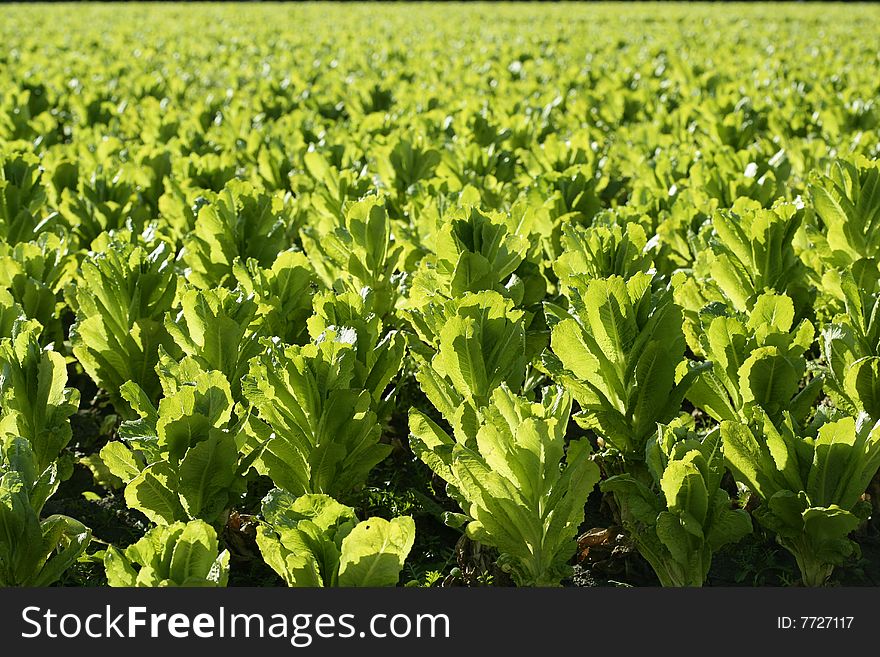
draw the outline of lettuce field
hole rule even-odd
[[[529,4],[81,5],[0,6],[0,586],[820,586],[880,584],[880,9],[869,5]]]

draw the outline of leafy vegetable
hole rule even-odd
[[[104,557],[104,563],[108,584],[113,587],[226,587],[229,574],[229,551],[219,552],[217,535],[211,526],[200,520],[186,522],[178,522],[165,526],[155,527],[147,532],[144,537],[122,551],[112,546],[108,548]]]
[[[79,404],[79,390],[67,387],[67,372],[64,358],[61,354],[42,348],[39,343],[41,328],[33,319],[14,323],[10,337],[0,341],[0,434],[19,437],[29,442],[35,458],[35,467],[40,473],[55,461],[72,436],[69,417],[75,413]]]
[[[877,235],[877,228],[880,223],[880,167],[876,161],[872,162],[860,156],[853,161],[836,160],[830,167],[827,175],[816,174],[812,177],[810,190],[817,215],[824,225],[828,246],[835,260],[844,266],[863,258],[871,258],[878,255],[880,246]]]
[[[793,238],[803,219],[805,208],[794,203],[776,203],[772,209],[762,209],[760,204],[746,199],[740,199],[734,203],[732,209],[716,211],[712,216],[713,238],[710,242],[710,250],[704,251],[695,264],[695,274],[708,285],[717,287],[723,297],[738,311],[750,311],[760,294],[769,291],[786,294],[794,300],[799,314],[809,302],[809,290],[805,283],[805,267],[794,250]]]
[[[398,282],[395,276],[403,248],[395,241],[391,221],[384,207],[384,198],[370,197],[349,205],[344,212],[344,221],[338,225],[330,224],[322,229],[304,228],[302,234],[303,243],[317,273],[327,287],[341,292],[346,291],[358,293],[365,286],[375,291],[377,301],[376,308],[378,317],[383,318],[395,307],[398,294]]]
[[[8,155],[4,153],[0,156],[0,238],[12,245],[34,239],[47,225],[49,217],[43,217],[43,207],[46,200],[46,193],[41,180],[41,173],[38,158],[32,154],[24,153]]]
[[[556,586],[569,572],[568,562],[575,550],[574,537],[583,518],[586,500],[599,478],[599,468],[589,459],[590,445],[585,439],[571,441],[566,448],[565,437],[571,406],[571,399],[561,389],[546,389],[542,402],[534,403],[513,394],[504,383],[492,394],[491,405],[485,410],[485,419],[467,445],[454,440],[426,415],[415,409],[410,411],[411,444],[417,456],[450,485],[450,492],[462,506],[468,537],[499,549],[500,561],[520,586]]]
[[[214,199],[200,208],[194,231],[185,238],[183,258],[190,269],[188,280],[200,289],[209,289],[224,283],[231,276],[234,259],[254,258],[263,267],[271,266],[277,256],[285,247],[287,227],[283,212],[283,199],[261,192],[249,184],[238,181],[230,181]]]
[[[155,369],[160,345],[173,352],[174,347],[163,323],[164,314],[172,308],[178,280],[173,269],[174,254],[170,244],[161,240],[145,241],[138,236],[130,242],[121,235],[110,237],[104,249],[89,256],[82,264],[77,284],[68,288],[68,300],[75,309],[78,321],[69,329],[73,353],[90,377],[110,395],[120,413],[126,414],[127,410],[121,399],[121,387],[130,380],[140,387],[152,402],[158,400],[161,389]]]
[[[677,421],[669,425],[660,425],[656,437],[648,442],[646,459],[650,474],[650,482],[644,482],[627,473],[614,476],[602,483],[602,490],[612,492],[621,508],[624,521],[641,554],[649,561],[663,586],[702,586],[710,567],[713,553],[728,543],[734,543],[752,531],[751,519],[745,511],[731,508],[729,496],[721,487],[724,465],[720,432],[717,428],[701,439],[681,422]]]
[[[487,292],[466,295],[441,305],[434,304],[410,314],[410,321],[421,338],[430,348],[411,351],[418,369],[416,378],[425,394],[434,406],[453,427],[458,441],[464,443],[474,436],[482,410],[489,404],[491,393],[503,384],[516,391],[523,387],[528,356],[523,311],[514,309],[513,303],[496,292]]]
[[[378,517],[358,522],[352,509],[323,494],[310,494],[297,497],[276,488],[263,500],[264,523],[258,530],[257,543],[267,563],[292,587],[338,586],[343,587],[375,587],[396,585],[415,538],[415,528],[412,518],[405,515],[388,521]]]
[[[249,460],[239,461],[238,429],[231,425],[233,402],[229,382],[220,371],[203,371],[193,359],[185,359],[173,375],[165,375],[163,383],[164,394],[157,408],[153,406],[143,390],[130,382],[123,386],[122,394],[140,418],[122,424],[119,433],[124,442],[113,441],[101,449],[100,456],[109,471],[125,483],[125,497],[127,505],[140,511],[156,524],[167,525],[191,519],[200,519],[212,523],[223,521],[233,499],[244,492],[242,478],[249,466]]]
[[[790,297],[763,292],[756,300],[752,311],[747,317],[705,313],[701,317],[704,331],[699,338],[702,350],[711,361],[711,369],[703,369],[686,395],[689,400],[718,421],[748,418],[749,409],[757,405],[775,420],[787,409],[799,422],[805,418],[820,391],[821,378],[813,378],[806,386],[800,387],[806,372],[805,352],[810,349],[814,339],[813,325],[805,319],[793,327],[795,309]]]
[[[265,336],[277,336],[287,344],[300,344],[307,341],[306,321],[312,312],[312,301],[316,277],[306,256],[299,252],[288,250],[280,253],[270,268],[261,268],[255,259],[250,258],[244,263],[237,261],[233,264],[233,271],[240,287],[248,297],[253,297],[257,304],[257,315],[260,324],[259,333]]]
[[[194,288],[184,288],[180,295],[180,310],[176,316],[166,315],[165,329],[177,346],[204,369],[220,371],[233,385],[233,391],[236,398],[240,398],[240,382],[247,370],[249,359],[256,355],[260,348],[252,325],[257,311],[257,304],[239,290],[220,288],[212,290],[198,290]]]
[[[803,433],[788,414],[777,427],[759,410],[752,425],[727,420],[720,425],[726,459],[737,480],[748,486],[762,503],[755,515],[759,522],[776,533],[779,543],[796,557],[805,586],[821,586],[826,582],[836,565],[840,565],[859,548],[847,537],[869,512],[869,507],[859,499],[880,466],[880,427],[871,424],[866,416],[848,417],[822,425],[814,437]]]
[[[697,367],[678,375],[676,371],[683,359],[685,347],[681,311],[674,303],[669,290],[652,293],[652,275],[640,272],[627,281],[617,275],[604,279],[592,279],[583,275],[570,276],[566,289],[571,308],[557,317],[551,333],[551,352],[545,355],[543,365],[554,379],[568,388],[582,410],[574,418],[583,427],[594,430],[627,459],[643,460],[646,441],[658,422],[667,422],[678,414],[682,400],[698,371]]]
[[[59,294],[75,275],[75,263],[69,252],[69,241],[50,233],[42,233],[35,242],[21,242],[12,248],[0,246],[0,285],[8,289],[16,303],[20,305],[26,317],[38,321],[44,328],[42,339],[44,343],[52,343],[59,349],[63,340],[63,331],[60,312],[63,305],[58,300]]]
[[[53,515],[41,520],[40,513],[45,502],[56,491],[59,484],[57,467],[54,462],[44,469],[40,468],[27,440],[19,437],[5,437],[0,455],[0,586],[44,587],[53,584],[79,557],[86,549],[91,539],[91,531],[78,521],[64,515]]]
[[[259,416],[247,426],[252,438],[260,447],[254,465],[260,473],[268,475],[276,485],[296,495],[311,493],[339,494],[348,492],[364,483],[370,470],[389,453],[390,447],[379,442],[381,429],[375,413],[371,394],[356,381],[357,333],[352,329],[343,329],[338,333],[327,330],[318,341],[302,346],[267,343],[265,351],[251,361],[249,373],[243,382],[244,396],[252,402]]]

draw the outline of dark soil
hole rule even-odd
[[[105,497],[95,500],[89,500],[82,497],[67,497],[57,494],[47,502],[44,508],[44,515],[60,514],[67,515],[80,521],[92,530],[94,539],[123,548],[140,539],[151,525],[144,515],[127,507],[121,493],[108,493]]]

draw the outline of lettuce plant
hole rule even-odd
[[[42,233],[36,241],[19,243],[13,247],[0,243],[0,286],[8,289],[16,303],[20,305],[26,317],[40,322],[45,329],[41,338],[44,344],[54,344],[60,348],[64,337],[60,313],[63,306],[59,301],[59,294],[75,275],[76,264],[69,252],[69,243],[67,239],[51,233]]]
[[[170,244],[159,239],[148,241],[142,237],[126,240],[124,234],[110,237],[104,249],[88,256],[82,264],[79,279],[68,287],[67,297],[76,313],[76,321],[69,331],[73,354],[91,378],[110,395],[119,413],[125,415],[130,412],[119,394],[123,384],[132,380],[153,402],[158,399],[161,389],[156,370],[159,345],[176,352],[164,325],[164,316],[173,306],[178,280],[174,267],[174,252]]]
[[[163,397],[156,408],[143,391],[130,381],[122,387],[122,394],[140,418],[121,424],[119,431],[120,441],[110,442],[101,449],[100,457],[110,472],[125,484],[125,500],[129,507],[139,510],[155,523],[165,525],[198,518],[214,524],[224,522],[226,513],[236,497],[244,492],[244,477],[251,463],[246,459],[239,461],[238,428],[232,424],[233,399],[229,382],[220,371],[203,371],[194,360],[186,358],[173,371],[163,376]]]
[[[874,275],[865,272],[867,263],[863,260],[857,262],[849,269],[840,272],[838,280],[840,293],[843,298],[843,310],[824,326],[820,338],[820,345],[825,367],[824,389],[837,408],[854,415],[863,411],[880,420],[880,280],[874,267]]]
[[[70,440],[72,435],[69,419],[77,410],[79,403],[79,390],[67,387],[67,370],[64,357],[60,353],[40,347],[41,326],[34,320],[19,320],[12,326],[11,337],[0,340],[0,435],[15,436],[28,441],[33,451],[36,469],[41,472],[53,463]]]
[[[821,389],[822,378],[816,377],[802,387],[807,367],[805,354],[813,344],[814,328],[806,319],[794,326],[795,307],[790,297],[764,292],[756,300],[748,316],[704,313],[700,317],[703,331],[699,338],[703,352],[712,366],[701,371],[686,395],[691,402],[717,420],[744,420],[752,406],[759,406],[773,418],[777,418],[787,409],[800,421],[807,415]]]
[[[797,314],[801,317],[811,302],[811,292],[806,281],[806,268],[794,250],[793,239],[804,218],[805,211],[803,204],[779,202],[770,209],[763,209],[760,203],[741,197],[727,210],[717,210],[712,217],[713,232],[709,249],[700,253],[694,266],[694,274],[704,287],[717,289],[736,311],[744,312],[752,308],[759,295],[768,291],[787,294],[794,300]]]
[[[60,483],[55,462],[42,469],[38,467],[37,461],[28,441],[23,438],[6,436],[0,446],[0,586],[44,587],[53,584],[85,551],[91,539],[91,530],[78,521],[64,515],[53,515],[41,520],[40,515],[44,504],[55,492]]]
[[[259,473],[269,476],[276,485],[298,496],[307,493],[344,494],[363,484],[370,470],[390,453],[390,446],[380,443],[381,428],[373,407],[373,396],[357,378],[357,335],[354,329],[342,329],[339,333],[329,330],[324,332],[319,340],[304,346],[290,346],[267,341],[263,352],[251,360],[249,372],[243,382],[244,397],[253,404],[257,414],[248,425],[252,448],[259,451],[254,464]]]
[[[222,191],[200,208],[193,232],[185,237],[182,257],[189,270],[187,280],[200,289],[210,289],[224,284],[232,277],[234,261],[238,258],[245,261],[249,258],[254,258],[261,267],[270,267],[280,252],[288,246],[288,222],[282,197],[261,192],[248,183],[233,179],[225,185]]]
[[[396,517],[389,521],[381,518],[371,518],[359,522],[352,509],[323,494],[309,494],[297,497],[283,490],[275,489],[264,499],[262,507],[263,520],[257,532],[257,544],[267,564],[275,570],[289,587],[375,587],[396,585],[405,561],[414,543],[415,527],[413,520],[407,516]]]
[[[81,166],[72,189],[66,188],[61,191],[58,213],[69,228],[71,236],[81,249],[87,249],[103,233],[130,230],[136,233],[143,231],[149,215],[147,207],[139,203],[135,184],[122,175],[122,171],[96,153],[92,156],[96,161],[87,163],[91,172],[86,173]]]
[[[821,220],[833,264],[844,267],[863,258],[873,258],[880,255],[880,189],[880,163],[860,156],[851,160],[835,160],[825,175],[816,173],[811,177],[810,192],[817,216]]]
[[[6,289],[0,288],[0,335],[7,336],[11,336],[13,326],[24,317],[24,312],[20,305],[16,303],[13,297]]]
[[[536,148],[527,153],[521,152],[526,166],[532,169],[535,180],[529,180],[531,203],[535,206],[540,206],[554,224],[567,222],[588,224],[602,208],[602,203],[598,196],[597,188],[599,184],[596,178],[597,168],[594,155],[589,146],[577,146],[569,142],[570,149],[566,152],[560,145],[559,140],[552,134],[551,140],[540,145],[542,153]],[[593,161],[587,162],[581,161],[586,157]]]
[[[646,456],[651,481],[645,483],[628,473],[613,476],[602,483],[601,490],[612,492],[622,512],[622,518],[641,555],[650,563],[663,586],[702,586],[710,567],[713,553],[728,543],[734,543],[752,531],[751,519],[744,510],[731,508],[729,496],[721,487],[724,465],[721,434],[717,427],[701,438],[687,428],[685,423],[677,420],[668,425],[659,425],[657,435],[648,441]]]
[[[573,417],[582,427],[594,430],[626,459],[643,461],[646,442],[659,422],[668,422],[679,413],[682,400],[699,368],[675,372],[684,359],[685,341],[682,329],[682,315],[669,290],[652,293],[652,275],[640,272],[627,280],[617,276],[597,280],[579,274],[569,277],[566,292],[570,305],[568,311],[554,318],[549,353],[545,354],[543,364],[552,377],[570,391],[582,410]]]
[[[810,193],[816,215],[816,223],[807,227],[807,248],[802,256],[813,270],[825,303],[821,310],[832,320],[823,327],[820,343],[826,369],[825,390],[839,408],[853,415],[866,410],[874,419],[880,416],[880,324],[877,320],[880,274],[877,257],[880,252],[875,228],[880,220],[880,166],[860,156],[849,160],[834,160],[825,174],[815,173],[811,176]]]
[[[740,198],[754,201],[754,207],[769,207],[780,195],[781,187],[779,178],[785,176],[784,159],[775,156],[764,162],[756,161],[755,154],[746,150],[737,150],[728,142],[733,139],[740,140],[747,136],[742,124],[737,125],[737,112],[725,112],[719,121],[715,115],[708,121],[724,144],[718,144],[701,153],[688,172],[692,187],[699,190],[717,203],[717,207],[726,208],[735,205]]]
[[[449,484],[448,490],[461,506],[467,535],[472,539],[500,550],[499,564],[522,586],[556,586],[570,570],[568,563],[575,551],[575,536],[584,518],[584,506],[599,478],[599,469],[590,459],[590,446],[586,439],[565,442],[571,406],[571,398],[560,389],[545,389],[542,402],[535,403],[514,394],[503,383],[492,393],[490,406],[485,409],[483,422],[467,442],[456,441],[417,408],[410,411],[410,443],[416,455]]]
[[[570,276],[583,275],[593,278],[604,278],[616,275],[626,279],[640,272],[647,272],[651,265],[651,260],[648,252],[648,242],[645,230],[638,222],[627,222],[623,224],[609,223],[596,223],[588,227],[579,226],[575,224],[564,224],[562,239],[563,253],[552,263],[553,271],[562,283],[566,284]]]
[[[417,140],[415,144],[409,140],[401,138],[377,164],[378,171],[384,182],[397,193],[398,198],[403,198],[409,189],[421,181],[430,179],[441,160],[441,154],[435,149],[427,147],[422,140]]]
[[[228,582],[230,553],[226,550],[220,552],[216,532],[211,526],[199,519],[188,522],[178,522],[152,528],[139,540],[122,551],[110,545],[105,552],[104,565],[108,583],[112,587],[224,587]]]
[[[431,302],[457,297],[466,293],[493,290],[512,299],[518,304],[528,300],[524,298],[525,286],[514,273],[525,259],[529,248],[527,236],[519,233],[517,219],[514,215],[498,212],[485,212],[472,205],[463,203],[463,207],[451,210],[443,216],[429,242],[433,245],[434,253],[424,258],[413,278],[409,306],[417,308]]]
[[[0,239],[11,245],[32,240],[51,223],[51,216],[44,217],[46,198],[46,192],[42,184],[39,158],[30,153],[2,153],[0,157]]]
[[[422,348],[410,351],[417,368],[416,379],[431,403],[456,430],[457,441],[465,442],[474,436],[482,409],[489,405],[491,393],[503,383],[515,391],[520,391],[524,383],[529,354],[524,323],[524,312],[515,308],[512,301],[492,290],[464,295],[443,304],[433,303],[409,314],[411,324],[426,345]]]
[[[232,384],[234,398],[239,399],[241,395],[240,381],[248,369],[248,361],[260,351],[254,322],[258,307],[256,302],[239,289],[231,290],[222,287],[206,290],[184,287],[179,296],[180,309],[174,316],[170,313],[166,315],[164,326],[176,346],[206,370],[220,371]]]
[[[372,289],[376,295],[376,314],[384,319],[396,305],[399,293],[397,272],[403,248],[395,239],[392,223],[385,208],[385,200],[380,197],[372,196],[351,204],[345,208],[342,222],[338,223],[328,219],[314,228],[304,228],[301,232],[302,241],[311,263],[324,285],[339,292],[348,291],[358,293],[365,287]]]
[[[312,312],[312,301],[317,285],[317,277],[307,257],[301,252],[287,250],[281,252],[269,268],[261,268],[257,260],[250,258],[243,262],[238,260],[233,263],[233,271],[239,286],[248,297],[253,297],[257,304],[256,316],[259,323],[259,333],[264,336],[275,336],[288,344],[302,344],[308,341],[306,322]]]
[[[880,466],[880,425],[873,424],[865,414],[822,424],[816,436],[803,432],[787,413],[781,422],[775,424],[762,412],[757,410],[751,423],[723,421],[720,429],[727,462],[737,481],[748,487],[761,503],[754,515],[760,523],[775,533],[780,544],[795,556],[805,586],[821,586],[829,579],[835,567],[858,552],[858,546],[847,537],[870,512],[870,504],[862,500],[862,495]]]
[[[335,225],[339,222],[344,222],[344,208],[350,203],[354,203],[366,196],[371,187],[369,178],[362,175],[362,171],[339,158],[333,157],[335,153],[310,150],[303,154],[302,161],[305,175],[294,175],[293,189],[303,200],[303,211],[316,216],[322,225],[329,227],[328,221]]]
[[[314,341],[319,341],[326,335],[335,335],[353,331],[356,336],[353,383],[368,391],[372,399],[373,407],[382,423],[386,422],[393,409],[395,389],[389,387],[401,367],[406,348],[406,341],[403,334],[396,330],[386,330],[377,311],[377,294],[369,288],[362,288],[359,293],[347,292],[339,294],[330,291],[316,294],[313,300],[314,314],[306,320],[308,331]]]

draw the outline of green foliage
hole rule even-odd
[[[441,154],[436,150],[426,147],[422,144],[414,144],[405,139],[401,139],[388,153],[387,159],[383,158],[379,165],[379,171],[384,180],[401,196],[421,181],[431,178],[441,159]]]
[[[815,446],[854,417],[856,434],[880,418],[880,114],[876,100],[880,10],[870,6],[737,6],[736,20],[707,6],[481,5],[385,7],[379,22],[371,5],[226,5],[219,7],[70,7],[4,5],[0,11],[0,374],[0,438],[30,448],[35,464],[10,466],[7,488],[26,533],[0,537],[22,565],[11,580],[95,583],[97,554],[80,555],[85,529],[39,517],[45,494],[64,478],[57,507],[80,511],[101,538],[137,541],[145,513],[167,558],[185,531],[208,555],[193,582],[203,581],[227,541],[236,585],[265,581],[267,560],[290,582],[347,583],[374,559],[383,584],[395,584],[408,546],[406,581],[477,585],[516,583],[558,584],[567,572],[585,497],[601,470],[608,493],[594,497],[669,585],[725,582],[734,540],[746,527],[737,505],[766,525],[748,543],[760,555],[773,531],[798,555],[809,582],[820,582],[868,530],[847,534],[865,505],[818,494],[806,471],[846,450]],[[720,485],[719,424],[752,432],[724,455],[743,473],[810,462],[771,505],[756,492],[733,503],[731,475]],[[873,451],[857,448],[844,474],[878,513],[877,479],[867,484]],[[168,579],[151,557],[128,559],[120,547],[108,558],[124,581]],[[354,507],[359,517],[412,515],[421,532],[414,542],[407,522],[368,520],[360,537],[352,514],[315,501],[326,494]],[[259,516],[259,499],[274,484],[305,517]],[[586,580],[599,574],[609,544],[578,551]],[[792,581],[790,558],[776,545],[780,571],[774,582]],[[626,584],[655,581],[645,568],[627,569]],[[308,528],[326,507],[329,533]],[[373,544],[385,536],[398,546],[387,556]],[[262,531],[263,553],[249,541]]]
[[[417,456],[450,485],[450,493],[460,504],[465,515],[456,521],[465,524],[468,537],[499,549],[501,555],[499,561],[520,586],[556,586],[569,572],[568,562],[575,550],[575,536],[584,516],[584,504],[599,479],[599,468],[589,459],[590,447],[585,438],[564,443],[571,406],[571,398],[560,389],[546,389],[541,403],[533,403],[510,392],[503,383],[492,395],[491,404],[484,412],[485,419],[467,443],[455,441],[425,414],[415,409],[410,410],[411,445]]]
[[[725,456],[735,477],[757,496],[761,505],[755,516],[761,524],[776,533],[779,543],[796,557],[805,586],[822,586],[835,568],[856,552],[859,547],[847,537],[869,513],[869,506],[860,498],[880,465],[880,426],[871,424],[867,416],[848,417],[821,425],[816,436],[805,434],[787,413],[781,423],[775,424],[764,414],[758,411],[752,424],[729,421],[720,424]]]
[[[877,280],[859,276],[862,262],[853,266],[851,271],[842,271],[839,278],[839,286],[844,302],[843,312],[836,315],[833,321],[825,326],[820,337],[820,345],[826,369],[824,389],[838,408],[853,414],[863,411],[875,418],[880,418],[880,381],[878,367],[880,360],[880,290]]]
[[[12,326],[11,337],[0,340],[0,436],[16,436],[28,441],[33,451],[37,470],[41,472],[53,463],[73,436],[68,419],[78,408],[80,395],[78,390],[66,387],[67,375],[65,360],[61,354],[40,347],[41,326],[34,320],[19,320]]]
[[[136,185],[122,174],[122,168],[108,163],[102,157],[108,154],[106,148],[93,155],[94,161],[87,161],[75,172],[72,186],[61,189],[58,213],[81,248],[87,248],[104,233],[131,230],[136,233],[144,230],[149,212],[147,206],[140,204],[136,191]],[[83,169],[89,169],[88,175]]]
[[[377,313],[382,319],[395,307],[399,293],[396,273],[400,263],[402,247],[394,238],[393,226],[385,208],[385,200],[380,197],[369,197],[346,207],[343,213],[344,220],[339,224],[328,219],[314,228],[305,227],[300,234],[311,263],[321,280],[326,286],[339,292],[349,291],[359,293],[362,288],[367,287],[373,290],[377,299]]]
[[[805,419],[821,389],[822,378],[816,377],[803,387],[806,370],[805,352],[813,345],[814,331],[811,322],[804,320],[794,327],[794,305],[788,296],[765,293],[758,297],[749,315],[714,314],[707,312],[701,314],[702,329],[700,343],[703,352],[711,363],[711,368],[702,370],[686,395],[692,403],[718,421],[744,419],[748,417],[751,408],[758,406],[776,420],[785,411],[790,411],[797,421]]]
[[[382,321],[376,311],[377,295],[370,288],[362,288],[359,293],[349,292],[338,294],[331,292],[319,293],[313,298],[314,313],[307,321],[308,331],[314,341],[318,342],[332,335],[354,332],[356,339],[354,346],[356,351],[353,366],[353,386],[361,387],[371,394],[374,407],[382,421],[386,420],[386,413],[392,411],[394,390],[389,391],[389,387],[401,367],[406,345],[404,335],[396,330],[385,331]]]
[[[91,531],[78,521],[66,516],[53,515],[41,520],[40,513],[46,501],[57,489],[59,483],[57,466],[53,463],[44,469],[38,468],[36,459],[27,440],[17,437],[5,437],[0,448],[0,586],[46,587],[56,582],[86,549],[91,539]]]
[[[129,506],[142,512],[154,523],[165,525],[197,518],[212,523],[222,523],[233,501],[245,491],[243,477],[249,466],[250,460],[239,461],[238,428],[232,424],[233,401],[229,382],[220,371],[203,371],[194,360],[187,358],[177,365],[176,369],[163,375],[163,396],[157,407],[152,404],[144,391],[132,382],[124,384],[121,393],[140,419],[122,423],[118,432],[122,440],[108,443],[100,451],[101,459],[110,472],[125,484],[125,500]]]
[[[122,551],[112,546],[108,547],[104,557],[104,565],[108,583],[112,587],[224,587],[228,582],[230,553],[226,550],[220,552],[216,532],[211,526],[200,520],[194,520],[189,522],[178,522],[165,526],[157,526],[150,530],[139,540]]]
[[[155,370],[160,345],[172,351],[174,347],[164,325],[164,314],[172,308],[178,283],[173,266],[174,253],[169,243],[161,240],[148,241],[140,236],[131,241],[121,235],[110,237],[103,249],[88,256],[82,264],[76,284],[67,288],[68,301],[76,311],[76,323],[70,328],[70,339],[74,356],[93,380],[109,394],[120,413],[127,414],[119,391],[130,380],[143,389],[150,400],[157,401],[162,390]]]
[[[805,267],[796,254],[793,244],[794,235],[800,226],[805,212],[803,206],[793,203],[777,203],[770,209],[762,209],[759,203],[744,198],[736,201],[730,210],[717,210],[712,217],[713,231],[709,250],[703,251],[695,263],[694,274],[705,286],[718,288],[722,297],[736,310],[742,312],[751,310],[760,294],[769,291],[786,294],[795,301],[797,313],[802,313],[809,300],[810,293],[805,280]]]
[[[415,526],[411,517],[403,516],[392,519],[372,518],[359,522],[352,509],[323,494],[309,494],[297,497],[276,488],[263,501],[262,512],[265,522],[258,528],[257,543],[265,560],[284,580],[289,587],[368,587],[395,586],[415,538]]]
[[[617,275],[604,279],[592,279],[583,275],[570,275],[566,289],[570,310],[555,313],[551,337],[550,353],[545,354],[543,365],[554,379],[569,389],[582,410],[574,418],[583,427],[593,430],[628,459],[643,460],[645,444],[659,422],[667,422],[678,414],[682,400],[699,369],[692,368],[683,373],[677,370],[684,357],[685,341],[681,328],[682,316],[668,289],[652,293],[652,275],[639,272],[627,281]]]
[[[42,183],[39,159],[30,153],[0,153],[0,239],[11,245],[32,240],[51,223],[51,217],[43,217],[46,193]]]
[[[734,543],[752,531],[751,519],[745,511],[731,508],[730,496],[720,487],[724,469],[721,435],[717,428],[701,439],[682,422],[677,421],[669,425],[659,425],[657,436],[648,442],[646,459],[650,474],[650,482],[642,482],[630,474],[615,475],[602,483],[602,490],[612,492],[622,512],[623,519],[640,552],[652,566],[663,586],[702,586],[710,567],[713,553],[729,543]]]
[[[880,224],[880,163],[860,157],[850,161],[836,159],[829,168],[827,175],[816,173],[811,178],[810,191],[817,216],[821,222],[833,262],[841,266],[847,266],[863,258],[873,258],[880,255],[880,233],[877,229]]]
[[[270,267],[280,252],[287,246],[287,223],[284,212],[283,198],[262,192],[251,185],[240,181],[230,181],[220,192],[199,210],[194,229],[184,240],[183,260],[190,269],[187,279],[199,289],[209,289],[225,284],[231,277],[235,258],[245,261],[251,257],[262,267]]]
[[[259,473],[269,476],[276,485],[296,495],[309,493],[344,494],[363,484],[370,470],[390,452],[390,447],[380,443],[381,428],[373,407],[373,398],[357,379],[357,332],[353,329],[343,327],[338,334],[331,330],[325,331],[319,340],[304,346],[265,343],[265,350],[251,361],[250,370],[243,382],[244,395],[253,405],[258,414],[247,426],[257,456],[254,464]]]
[[[222,288],[203,290],[185,287],[179,295],[180,309],[176,316],[166,315],[164,326],[176,346],[206,370],[220,371],[233,385],[233,393],[237,400],[240,396],[240,381],[247,371],[248,361],[260,350],[253,324],[258,308],[257,303],[241,291]]]
[[[646,252],[648,247],[645,230],[639,223],[629,222],[622,225],[615,223],[601,224],[597,223],[587,228],[570,224],[564,224],[562,242],[563,252],[553,263],[553,270],[563,285],[568,285],[570,277],[582,275],[592,278],[604,278],[616,275],[627,279],[640,272],[646,272],[652,263]]]
[[[281,251],[270,268],[262,268],[255,259],[250,258],[244,263],[236,261],[232,267],[239,286],[248,297],[253,297],[257,304],[256,314],[259,325],[259,333],[264,336],[277,336],[287,344],[302,344],[308,340],[306,322],[312,311],[312,301],[317,278],[307,257],[298,251]]]
[[[523,312],[513,308],[513,302],[492,290],[479,293],[471,293],[441,304],[434,303],[410,314],[410,322],[425,345],[421,350],[414,348],[410,353],[417,367],[416,378],[422,390],[434,406],[455,430],[456,439],[463,443],[475,435],[476,427],[483,409],[488,405],[492,392],[503,384],[517,392],[523,387],[529,355]]]
[[[43,342],[60,346],[63,341],[63,329],[60,314],[63,305],[58,300],[59,294],[75,275],[76,264],[69,252],[69,243],[67,239],[50,233],[42,233],[36,241],[18,243],[13,247],[0,243],[0,286],[7,288],[15,301],[20,305],[26,317],[37,321],[44,327]]]
[[[450,210],[438,224],[430,239],[434,252],[423,259],[413,279],[410,305],[419,308],[433,301],[442,303],[445,298],[453,299],[467,293],[493,290],[513,300],[517,305],[528,301],[524,284],[514,273],[525,259],[529,246],[527,234],[523,234],[523,219],[512,213],[485,212],[465,201],[460,209]]]

